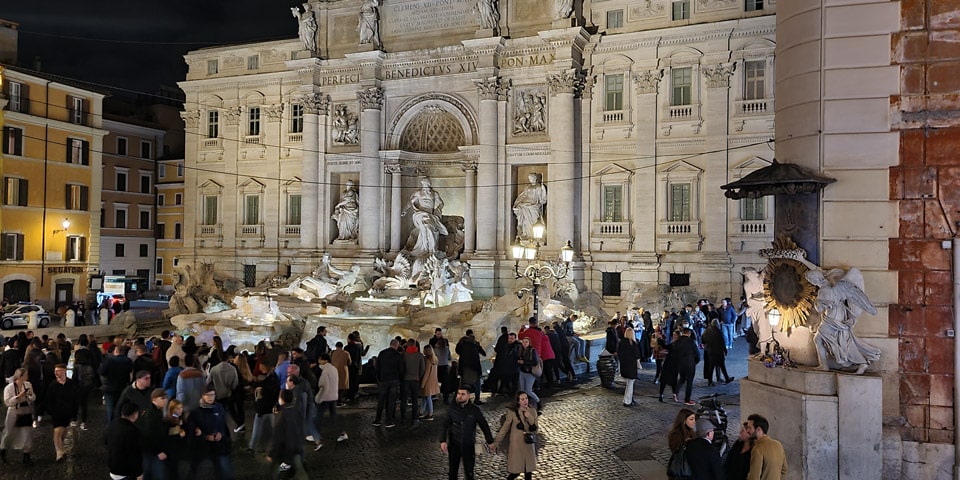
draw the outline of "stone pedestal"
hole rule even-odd
[[[753,413],[761,414],[770,421],[770,435],[782,443],[786,452],[789,469],[786,479],[849,479],[882,478],[882,415],[881,402],[864,400],[881,398],[882,380],[878,377],[803,369],[765,368],[762,362],[751,360],[748,364],[748,378],[741,381],[741,420],[746,421],[747,416]]]

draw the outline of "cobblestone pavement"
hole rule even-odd
[[[636,408],[622,407],[622,391],[601,388],[596,376],[570,386],[544,391],[546,407],[541,419],[542,441],[536,478],[561,479],[638,478],[649,480],[663,479],[668,453],[664,435],[681,405],[670,401],[658,403],[658,386],[653,383],[654,367],[649,363],[641,373],[635,391]],[[439,451],[438,436],[445,407],[438,401],[436,421],[402,425],[390,429],[372,427],[376,398],[368,395],[356,406],[337,410],[350,439],[339,444],[333,440],[339,432],[321,429],[327,443],[316,453],[306,444],[305,462],[310,478],[337,479],[383,479],[403,477],[434,479],[446,478],[446,457]],[[103,406],[97,402],[92,407],[89,431],[72,428],[68,437],[72,452],[62,463],[54,462],[51,427],[48,420],[35,430],[33,458],[37,465],[29,469],[21,465],[19,453],[10,452],[11,465],[0,465],[0,479],[108,479],[104,439]],[[694,386],[694,397],[719,392],[729,412],[729,437],[736,438],[739,421],[739,382],[708,388],[700,374]],[[269,478],[269,467],[264,460],[242,452],[247,438],[242,434],[234,437],[234,466],[237,479]],[[478,479],[505,478],[505,459],[502,454],[483,454],[478,457],[477,474]],[[492,428],[496,429],[507,405],[507,398],[484,395],[482,408]],[[746,346],[741,337],[728,360],[728,371],[739,379],[746,374]],[[205,472],[199,472],[196,478],[213,478]]]

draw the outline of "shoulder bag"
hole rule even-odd
[[[669,460],[667,470],[667,477],[672,480],[692,480],[693,476],[692,471],[686,457],[686,445],[683,445],[680,449],[672,454]]]
[[[531,373],[536,377],[541,377],[543,373],[543,364],[542,359],[538,357],[537,364],[532,367],[531,368]]]

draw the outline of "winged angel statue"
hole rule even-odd
[[[852,331],[863,310],[875,316],[878,312],[864,292],[864,279],[860,270],[854,267],[845,272],[841,269],[832,269],[825,272],[817,267],[806,272],[806,279],[819,288],[815,306],[822,318],[814,338],[820,362],[820,369],[857,367],[856,374],[862,374],[871,362],[877,361],[882,353],[879,349],[860,340]]]

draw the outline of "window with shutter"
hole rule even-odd
[[[23,130],[19,128],[5,126],[3,130],[3,153],[9,155],[15,155],[19,156],[23,154]]]

